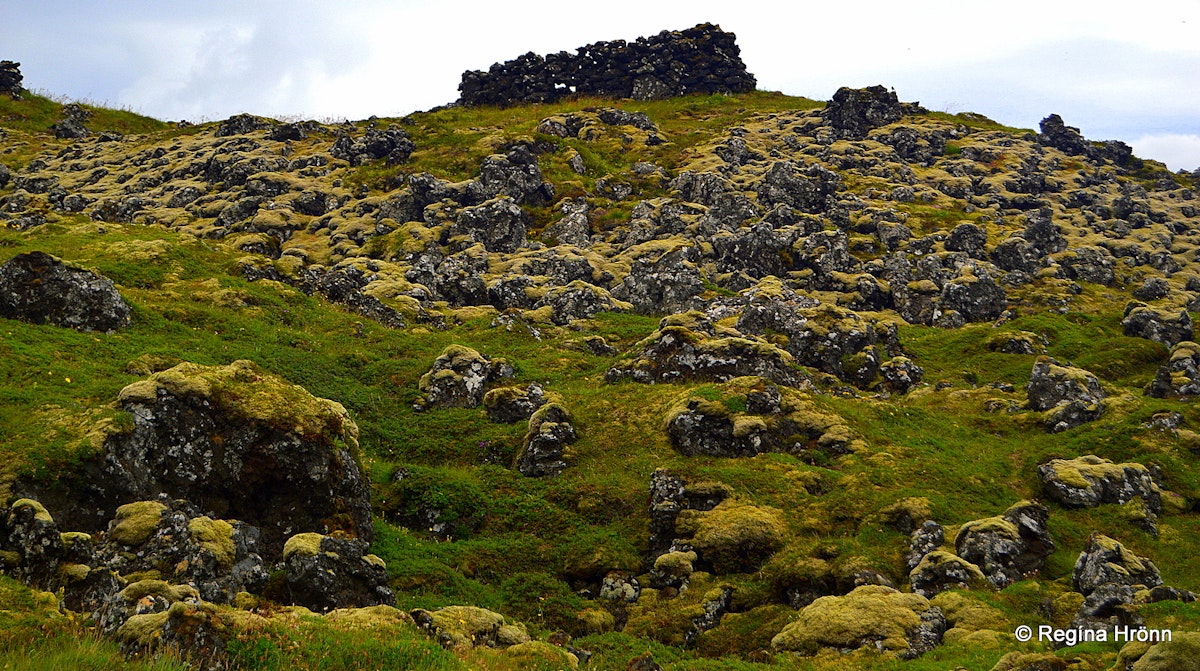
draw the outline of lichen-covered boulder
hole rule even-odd
[[[512,366],[502,359],[492,359],[471,348],[460,345],[448,345],[436,358],[430,370],[420,378],[418,387],[425,397],[416,404],[417,409],[448,408],[467,408],[478,407],[482,402],[488,385],[513,375]]]
[[[1103,412],[1106,394],[1095,375],[1083,369],[1061,365],[1054,359],[1043,356],[1036,359],[1027,388],[1028,407],[1034,410],[1046,412],[1043,424],[1048,432],[1060,432],[1099,418]]]
[[[1174,631],[1171,640],[1163,640],[1152,645],[1138,656],[1131,658],[1125,656],[1124,648],[1118,662],[1131,665],[1118,667],[1132,671],[1188,671],[1193,668],[1200,657],[1200,633]]]
[[[846,652],[862,648],[870,648],[906,659],[916,658],[940,644],[947,623],[940,609],[931,605],[925,597],[915,594],[906,594],[885,586],[867,585],[857,588],[845,596],[825,596],[814,601],[803,609],[797,618],[772,639],[771,648],[781,651],[793,651],[811,655],[825,648]]]
[[[977,566],[994,586],[1002,588],[1033,573],[1043,566],[1046,558],[1054,551],[1055,545],[1049,534],[1047,526],[1049,511],[1045,506],[1025,501],[1014,505],[1000,516],[968,522],[961,527],[955,539],[955,548],[958,556]]]
[[[1177,315],[1172,315],[1147,306],[1130,306],[1122,320],[1123,332],[1128,336],[1144,338],[1172,347],[1182,342],[1194,340],[1194,328],[1192,320],[1187,310],[1183,310]]]
[[[243,522],[209,518],[186,501],[165,499],[130,503],[121,506],[94,551],[91,562],[94,568],[103,568],[125,575],[154,573],[173,583],[193,585],[205,602],[230,603],[239,592],[259,593],[266,586],[269,576],[260,553],[258,529]]]
[[[966,322],[990,321],[998,318],[1007,307],[1007,299],[1004,289],[998,285],[984,269],[965,265],[960,275],[944,283],[938,302],[938,311],[942,313],[954,311]],[[934,322],[939,319],[935,313]]]
[[[483,203],[461,210],[454,225],[449,232],[453,235],[466,235],[475,241],[483,244],[487,251],[513,253],[525,245],[529,221],[529,217],[509,196],[498,196]]]
[[[1171,349],[1168,361],[1158,368],[1155,379],[1146,387],[1146,394],[1158,398],[1191,396],[1200,395],[1200,344],[1189,340],[1177,343]]]
[[[806,376],[796,366],[794,357],[775,346],[762,341],[733,336],[715,335],[693,330],[682,324],[664,320],[660,329],[636,345],[640,351],[636,359],[616,364],[606,372],[606,381],[612,383],[624,380],[649,384],[669,382],[696,381],[724,382],[740,376],[759,376],[781,385],[798,386]]]
[[[913,592],[927,598],[931,598],[947,590],[958,589],[971,589],[980,587],[986,584],[986,579],[979,567],[949,552],[942,550],[934,550],[924,555],[920,561],[911,571],[910,580]]]
[[[522,625],[508,623],[503,615],[486,609],[470,606],[448,606],[434,611],[417,609],[410,612],[415,623],[444,647],[452,649],[461,649],[473,647],[507,647],[530,641]]]
[[[578,440],[578,435],[570,421],[570,415],[564,407],[557,403],[548,403],[540,408],[530,417],[528,429],[516,459],[516,469],[527,477],[539,477],[559,475],[568,465],[571,458],[567,447]]]
[[[54,519],[42,504],[32,499],[19,499],[6,509],[0,509],[0,570],[32,586],[43,589],[55,587],[58,582],[58,569],[66,553],[60,530]]]
[[[630,271],[619,285],[615,286],[611,292],[614,297],[632,304],[634,310],[639,313],[652,315],[667,314],[685,309],[691,299],[704,290],[703,281],[697,265],[700,256],[694,247],[689,246],[665,252],[656,257],[648,256],[635,259],[631,265]]]
[[[610,292],[602,288],[580,280],[576,280],[565,286],[554,287],[548,290],[535,307],[547,307],[551,308],[550,321],[561,326],[580,319],[588,319],[600,312],[624,312],[632,309],[631,304],[614,299]]]
[[[131,322],[131,309],[118,292],[110,280],[93,272],[74,266],[44,252],[30,252],[15,256],[0,267],[0,317],[40,324],[46,323],[86,331],[112,332],[129,326]]]
[[[890,393],[904,394],[923,381],[924,369],[907,357],[899,356],[891,359],[881,365],[879,370],[883,381],[883,388]]]
[[[184,363],[123,388],[117,402],[128,415],[128,424],[109,427],[100,455],[86,459],[79,470],[50,482],[28,477],[18,481],[13,490],[33,494],[69,528],[87,531],[103,530],[121,504],[155,499],[161,493],[172,499],[184,499],[222,519],[237,519],[260,529],[265,554],[277,554],[287,536],[298,531],[342,532],[369,542],[373,535],[369,487],[358,461],[358,427],[339,403],[319,398],[243,359],[224,367]]]
[[[1150,588],[1162,585],[1162,580],[1159,571],[1150,559],[1138,556],[1114,539],[1099,533],[1093,533],[1076,562],[1072,576],[1075,589],[1086,596],[1104,584],[1111,583],[1130,586],[1139,585]]]
[[[293,535],[284,546],[283,557],[287,597],[294,603],[322,613],[340,608],[382,605],[395,606],[395,597],[387,585],[388,575],[383,560],[367,552],[368,544],[360,540],[331,537],[312,532]]]
[[[1162,493],[1148,468],[1141,464],[1133,463],[1117,464],[1090,454],[1073,460],[1055,459],[1038,467],[1038,473],[1044,493],[1050,498],[1069,508],[1086,508],[1106,504],[1122,505],[1135,498],[1142,498],[1154,514],[1162,512]]]
[[[783,547],[788,532],[780,511],[769,507],[757,506],[731,501],[725,501],[708,511],[682,510],[675,523],[678,544],[697,551],[700,561],[718,574],[750,572],[756,570],[773,554]]]
[[[528,385],[524,388],[514,386],[498,387],[490,390],[483,396],[483,405],[488,415],[489,420],[493,422],[510,424],[529,419],[534,413],[548,401],[544,387],[535,382]]]
[[[762,378],[750,376],[735,379],[719,388],[720,400],[711,400],[707,396],[690,392],[668,411],[666,425],[672,444],[685,456],[747,457],[767,452],[786,452],[821,461],[860,449],[864,445],[839,416],[821,410],[805,395],[792,389],[779,387]]]

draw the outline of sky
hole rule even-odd
[[[482,70],[525,53],[568,52],[591,42],[634,38],[711,22],[736,34],[742,58],[762,89],[827,101],[840,86],[884,85],[934,111],[977,112],[1009,126],[1036,129],[1040,120],[1054,112],[1090,140],[1122,140],[1139,156],[1163,161],[1172,171],[1200,169],[1200,0],[1141,0],[1137,3],[1064,0],[1009,0],[1005,2],[858,0],[853,3],[745,0],[550,2],[530,0],[361,0],[353,3],[312,0],[210,0],[203,2],[160,0],[3,0],[0,4],[0,59],[19,61],[27,89],[125,109],[165,120],[211,121],[244,112],[279,118],[354,119],[399,116],[454,101],[463,70]]]

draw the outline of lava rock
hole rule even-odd
[[[1143,586],[1151,589],[1162,584],[1160,573],[1152,561],[1145,557],[1139,557],[1118,541],[1102,534],[1094,533],[1089,538],[1088,543],[1076,561],[1072,577],[1075,589],[1086,596],[1106,584],[1129,586]]]
[[[548,401],[543,387],[537,383],[531,383],[525,387],[498,387],[487,392],[483,398],[483,404],[488,415],[490,421],[509,424],[527,420],[533,415],[535,411]]]
[[[15,256],[0,267],[0,316],[38,324],[47,323],[83,331],[113,332],[131,325],[131,309],[118,292],[111,280],[92,272],[67,263],[44,252],[30,252]]]
[[[956,552],[959,557],[977,566],[990,583],[998,588],[1002,588],[1035,572],[1043,566],[1046,558],[1054,551],[1055,545],[1048,532],[1047,523],[1049,512],[1044,505],[1023,501],[1011,507],[1001,516],[968,522],[961,527],[955,539]]]
[[[419,404],[419,409],[444,408],[477,408],[482,402],[488,385],[513,375],[513,367],[504,359],[491,359],[475,350],[461,345],[448,345],[439,355],[428,372],[420,378],[418,387],[425,397]]]
[[[1099,418],[1104,410],[1105,393],[1096,377],[1089,372],[1075,367],[1063,366],[1050,357],[1041,356],[1035,363],[1026,389],[1028,393],[1028,407],[1034,410],[1047,411],[1044,424],[1047,431],[1060,432]]]
[[[289,538],[283,549],[284,577],[289,601],[322,613],[339,608],[385,605],[395,606],[395,596],[387,586],[388,577],[384,561],[367,552],[369,544],[360,540],[339,538],[313,533],[302,533]]]
[[[1194,340],[1194,326],[1188,310],[1183,310],[1175,317],[1150,307],[1130,305],[1122,321],[1123,331],[1126,336],[1146,338],[1171,348],[1181,342]]]
[[[947,621],[940,608],[931,605],[926,598],[916,594],[904,594],[892,588],[876,585],[867,585],[857,588],[845,596],[824,596],[811,603],[771,641],[772,648],[781,651],[793,651],[808,655],[816,654],[823,648],[846,651],[867,648],[893,653],[904,660],[916,658],[940,644],[942,635],[947,630]]]
[[[571,456],[567,447],[578,440],[578,434],[570,422],[570,415],[564,407],[556,403],[547,403],[530,417],[528,430],[523,440],[522,447],[516,458],[516,470],[528,477],[557,476],[568,467]]]
[[[1151,396],[1161,398],[1200,395],[1200,344],[1189,340],[1178,343],[1172,347],[1168,361],[1159,368],[1154,381],[1147,386],[1146,393]]]
[[[1148,468],[1141,464],[1133,463],[1115,464],[1109,460],[1090,455],[1071,460],[1055,459],[1038,467],[1038,473],[1045,495],[1068,508],[1090,508],[1105,504],[1122,505],[1135,498],[1143,498],[1152,513],[1162,513],[1161,491]]]

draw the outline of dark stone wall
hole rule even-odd
[[[577,49],[575,54],[563,52],[541,56],[531,52],[507,62],[494,64],[488,71],[468,71],[463,74],[458,104],[469,106],[551,102],[573,95],[649,100],[693,93],[735,93],[755,90],[756,80],[744,67],[734,35],[713,24],[702,24],[683,31],[664,31],[654,36],[630,41],[599,42]]]
[[[7,94],[15,98],[20,96],[22,89],[22,82],[23,78],[19,69],[21,63],[5,60],[0,62],[0,93]]]

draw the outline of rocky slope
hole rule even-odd
[[[244,641],[284,651],[281,617],[368,617],[402,637],[458,650],[440,663],[504,668],[585,663],[595,668],[698,668],[714,657],[733,668],[846,668],[894,668],[895,658],[983,668],[1169,668],[1197,624],[1195,555],[1200,371],[1191,314],[1200,308],[1198,177],[1136,158],[1122,142],[1091,142],[1051,114],[1037,131],[1006,128],[981,116],[934,114],[882,87],[841,90],[826,104],[759,92],[640,100],[544,97],[557,103],[447,109],[352,124],[286,123],[247,115],[122,135],[101,111],[56,106],[54,131],[12,121],[0,139],[0,297],[5,408],[0,448],[13,456],[1,479],[9,496],[0,521],[0,569],[57,599],[138,656],[178,647],[197,665],[261,667]],[[1016,638],[1018,624],[1111,632],[1116,625],[1175,630],[1172,643],[1065,650]],[[4,100],[9,119],[30,119],[39,100]],[[705,27],[656,39],[704,44]],[[542,69],[552,58],[506,65]]]

